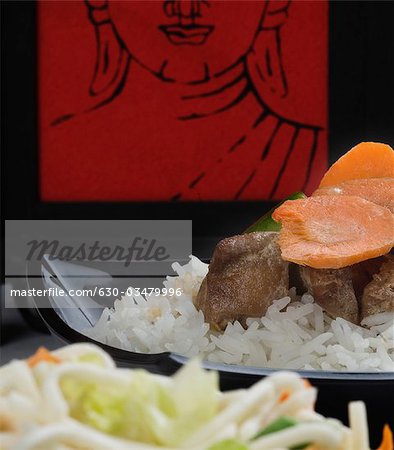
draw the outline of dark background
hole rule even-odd
[[[201,257],[208,257],[214,244],[221,236],[239,233],[272,205],[260,202],[160,203],[40,203],[38,196],[38,182],[37,151],[39,143],[36,131],[36,107],[37,89],[36,68],[35,1],[1,1],[1,79],[1,126],[1,173],[2,245],[4,241],[3,219],[193,219],[194,253]],[[394,144],[394,1],[331,1],[330,5],[329,92],[329,145],[330,163],[359,141],[379,141]],[[40,344],[50,348],[59,344],[51,338],[38,333],[27,327],[15,310],[2,310],[2,356],[3,362],[13,357],[24,357]],[[376,447],[380,432],[380,424],[370,423],[374,432],[372,442]],[[331,396],[337,402],[339,391],[334,391]],[[1,262],[3,281],[4,255],[2,251]]]

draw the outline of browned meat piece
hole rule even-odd
[[[373,276],[373,280],[365,287],[361,301],[361,314],[362,318],[382,312],[394,311],[394,255],[385,255],[386,261],[383,263],[378,273]]]
[[[317,269],[300,266],[300,273],[307,289],[313,296],[315,300],[327,313],[333,317],[340,317],[357,324],[359,323],[358,304],[353,287],[352,280],[352,273],[349,267],[338,269]]]
[[[360,303],[365,288],[372,280],[374,274],[378,273],[380,268],[385,261],[387,261],[387,255],[367,260],[351,266],[353,287],[354,287],[355,294],[358,301]]]
[[[272,232],[254,232],[235,236],[222,240],[216,247],[210,264],[208,274],[203,282],[195,302],[197,308],[203,311],[206,321],[212,324],[222,328],[230,321],[243,319],[247,317],[262,317],[273,300],[281,298],[288,294],[288,263],[282,260],[280,249],[277,243],[278,233]]]

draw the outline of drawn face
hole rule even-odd
[[[119,0],[109,0],[109,10],[112,22],[131,55],[141,64],[165,79],[188,83],[205,80],[226,70],[248,52],[261,23],[267,0],[165,0],[135,0],[131,1]]]

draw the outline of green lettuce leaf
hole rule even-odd
[[[172,446],[178,446],[193,433],[203,426],[218,412],[218,378],[217,373],[203,370],[198,361],[192,361],[184,367],[172,378],[172,382],[167,385],[162,383],[154,376],[143,370],[134,371],[129,384],[125,386],[79,380],[76,376],[66,375],[61,381],[61,389],[70,409],[70,416],[81,422],[106,433],[127,439],[159,445]]]

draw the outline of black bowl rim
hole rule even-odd
[[[185,364],[190,358],[178,354],[167,352],[148,354],[134,352],[114,347],[96,340],[79,332],[72,328],[61,319],[54,309],[50,308],[37,308],[38,312],[52,334],[56,336],[66,343],[88,342],[99,346],[111,355],[116,362],[123,366],[138,367],[143,367],[156,372],[167,374],[171,374],[179,367]],[[387,382],[392,383],[394,380],[394,372],[340,372],[322,371],[290,370],[299,373],[302,377],[314,380],[337,381],[350,383],[357,382]],[[220,364],[213,363],[203,360],[202,364],[205,368],[219,371],[220,373],[237,377],[264,377],[280,370],[289,370],[287,369],[276,369],[247,366]]]

